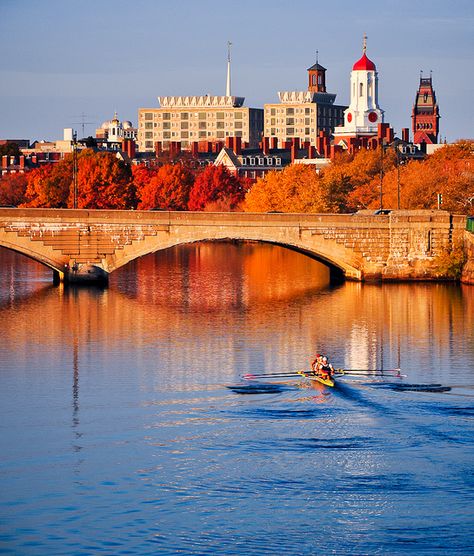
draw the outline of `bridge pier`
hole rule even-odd
[[[109,274],[101,268],[95,265],[77,264],[70,266],[66,265],[64,273],[55,271],[55,275],[53,279],[67,283],[82,284],[107,284]]]

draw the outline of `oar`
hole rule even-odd
[[[380,373],[384,374],[389,373],[400,373],[401,369],[397,368],[398,369],[385,369],[387,370],[381,369],[336,369],[336,372],[343,374],[376,374]]]
[[[278,373],[256,374],[251,373],[243,375],[241,377],[247,380],[266,378],[290,378],[297,377],[301,376],[301,374],[297,372],[288,372],[286,373]]]

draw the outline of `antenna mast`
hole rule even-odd
[[[231,96],[231,48],[232,44],[229,40],[227,43],[228,48],[227,67],[227,72],[226,91],[226,96]]]

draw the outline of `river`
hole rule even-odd
[[[470,554],[474,545],[474,428],[474,286],[433,283],[330,285],[327,267],[302,255],[277,246],[248,243],[198,243],[146,256],[113,273],[108,289],[52,286],[51,271],[24,257],[0,248],[0,553],[20,555],[153,554],[245,555]],[[298,378],[243,380],[240,375],[306,369],[315,351],[327,352],[336,368],[402,370],[382,376],[343,375],[332,389]]]

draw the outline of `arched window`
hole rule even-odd
[[[359,96],[362,97],[363,95],[363,83],[360,83],[360,89]]]

